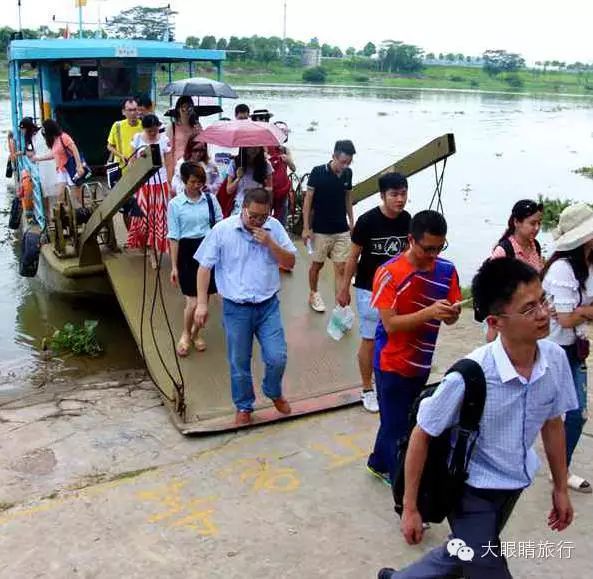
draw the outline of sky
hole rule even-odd
[[[472,0],[427,0],[404,3],[396,0],[367,0],[363,2],[326,0],[231,0],[203,2],[199,0],[170,0],[171,7],[179,13],[176,17],[176,36],[180,41],[190,35],[201,37],[206,35],[223,36],[282,36],[285,1],[287,6],[287,36],[306,41],[315,36],[322,42],[346,48],[351,45],[359,49],[369,40],[378,45],[385,39],[399,40],[420,46],[427,52],[450,52],[476,56],[488,49],[501,49],[519,53],[529,62],[548,60],[593,62],[593,45],[590,41],[590,27],[593,20],[593,3],[589,0],[565,0],[560,3],[550,0],[499,0],[488,2]],[[21,0],[22,26],[35,28],[44,24],[52,25],[52,14],[59,20],[77,20],[78,14],[74,0]],[[83,20],[96,23],[100,14],[103,19],[135,5],[163,6],[168,0],[87,0]],[[0,25],[18,28],[17,0],[1,0],[4,8],[0,17]]]

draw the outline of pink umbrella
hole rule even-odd
[[[279,145],[286,140],[286,135],[275,125],[264,122],[255,122],[247,119],[245,120],[219,121],[209,126],[200,133],[199,138],[202,141],[224,147],[246,147],[275,146]]]

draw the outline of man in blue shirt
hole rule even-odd
[[[212,268],[215,268],[215,278],[218,292],[223,298],[223,320],[230,368],[232,397],[237,410],[235,423],[239,426],[249,424],[255,400],[251,364],[254,335],[259,341],[265,366],[265,373],[262,385],[263,393],[271,399],[279,412],[289,414],[292,408],[282,395],[281,384],[287,360],[287,349],[277,295],[280,289],[279,267],[290,269],[294,268],[296,249],[282,225],[271,216],[271,196],[267,190],[259,188],[246,191],[241,213],[223,220],[215,226],[197,251],[195,258],[200,264],[197,277],[197,304],[194,320],[197,328],[205,327],[208,315],[207,293]]]
[[[562,531],[572,523],[573,511],[567,489],[566,447],[562,415],[577,406],[574,388],[569,387],[572,378],[566,356],[561,348],[544,337],[548,336],[550,316],[549,305],[537,272],[527,264],[512,258],[503,258],[486,262],[475,277],[472,286],[476,317],[498,333],[497,340],[479,348],[467,356],[480,364],[486,377],[487,394],[479,432],[468,468],[468,478],[460,501],[448,518],[452,531],[451,542],[429,552],[417,562],[400,571],[385,567],[379,573],[379,579],[414,579],[434,577],[473,577],[481,579],[511,579],[499,536],[522,491],[532,483],[539,461],[532,445],[540,432],[553,479],[552,506],[547,523],[552,530]],[[401,528],[408,544],[418,544],[423,538],[423,523],[417,507],[418,490],[427,455],[429,440],[458,423],[465,385],[459,373],[451,373],[445,377],[433,395],[420,404],[416,426],[412,433],[405,461],[405,488]]]

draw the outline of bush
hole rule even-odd
[[[504,79],[505,81],[510,87],[515,88],[522,88],[524,85],[524,81],[516,74],[507,74]]]
[[[569,199],[551,199],[540,194],[538,196],[538,202],[544,204],[544,209],[542,219],[542,229],[545,231],[549,231],[557,226],[560,214],[564,209],[573,203],[573,200]]]
[[[370,81],[370,79],[368,76],[359,74],[360,75],[355,75],[353,78],[355,82],[366,83]]]
[[[449,78],[450,81],[455,82],[462,82],[465,80],[464,77],[457,75],[451,75]]]
[[[473,88],[478,88],[480,86],[478,81],[476,80],[471,80],[470,82],[470,86]]]
[[[302,77],[303,81],[313,83],[324,83],[327,77],[327,73],[325,69],[319,66],[319,67],[308,68],[303,72]]]

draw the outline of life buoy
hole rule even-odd
[[[33,194],[33,183],[30,175],[28,171],[24,170],[21,173],[21,182],[19,192],[20,197],[25,211],[32,211],[34,203]]]

